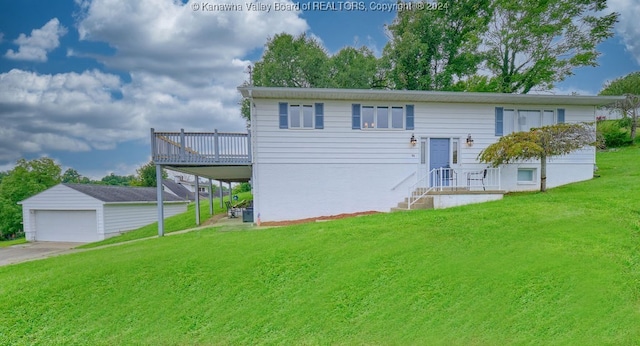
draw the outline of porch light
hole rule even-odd
[[[471,136],[471,134],[468,134],[467,139],[466,137],[466,142],[467,146],[472,146],[474,141]]]
[[[413,133],[410,139],[410,142],[411,146],[415,146],[417,143],[417,141]]]

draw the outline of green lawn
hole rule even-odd
[[[639,147],[598,154],[600,178],[539,193],[517,194],[500,201],[448,209],[376,215],[263,230],[239,232],[199,231],[8,266],[0,268],[0,345],[52,344],[107,345],[134,344],[162,345],[211,344],[444,344],[449,345],[546,344],[637,344],[640,339],[640,153]]]
[[[11,240],[0,241],[0,248],[7,247],[15,245],[22,244],[27,242],[25,238],[23,237],[17,239]]]
[[[100,246],[118,243],[155,236],[158,234],[158,225],[155,221],[154,223],[126,233],[97,242],[90,243],[77,247],[80,248],[92,248]],[[196,227],[195,210],[195,201],[188,205],[186,212],[165,219],[165,234]],[[210,218],[209,200],[200,200],[200,214],[201,224]],[[214,215],[222,213],[226,213],[226,207],[220,207],[220,199],[216,197],[213,201],[214,211]],[[252,200],[253,196],[250,192],[238,193],[238,201],[247,200]],[[228,201],[227,196],[224,201]]]

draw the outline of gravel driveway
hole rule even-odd
[[[48,257],[64,253],[73,252],[73,248],[83,244],[84,243],[58,242],[29,242],[31,243],[20,244],[4,248],[0,248],[0,266]]]

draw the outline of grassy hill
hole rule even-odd
[[[640,149],[636,147],[598,154],[600,178],[539,193],[509,195],[500,201],[448,209],[376,215],[256,231],[224,232],[210,229],[4,267],[0,267],[0,344],[161,344],[477,344],[636,344],[640,336]]]

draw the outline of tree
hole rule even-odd
[[[25,159],[18,160],[16,166],[4,177],[0,183],[0,239],[5,239],[14,237],[22,232],[22,212],[21,207],[17,203],[49,188],[61,182],[61,168],[51,159],[46,157],[28,161]]]
[[[614,95],[624,95],[625,99],[617,102],[609,107],[620,111],[624,117],[630,119],[630,136],[632,140],[635,140],[638,123],[638,114],[640,111],[640,71],[637,71],[607,83],[600,94],[609,96]]]
[[[385,87],[384,78],[380,72],[377,59],[369,48],[363,46],[359,48],[345,47],[329,59],[329,70],[330,86],[335,88],[354,89],[371,89]]]
[[[321,88],[330,86],[328,56],[317,40],[304,34],[294,37],[290,34],[282,33],[270,38],[266,44],[264,53],[260,61],[256,63],[253,69],[252,84],[257,86],[310,88]]]
[[[239,194],[237,193],[247,192],[251,191],[251,184],[249,183],[244,182],[244,183],[237,184],[237,185],[233,187],[233,194]]]
[[[332,86],[329,75],[330,67],[328,55],[316,39],[302,34],[296,37],[286,33],[282,33],[268,39],[261,60],[255,63],[254,67],[249,70],[250,76],[249,81],[244,83],[245,86],[250,85],[267,87],[323,88]],[[241,116],[250,124],[250,100],[244,97],[241,102]]]
[[[606,0],[547,0],[543,1],[531,0],[520,1],[504,0],[493,0],[493,13],[489,30],[484,36],[483,43],[485,47],[486,66],[498,80],[498,92],[509,93],[527,93],[534,88],[549,89],[553,87],[553,83],[564,80],[567,76],[571,75],[574,68],[582,66],[597,66],[597,58],[600,54],[596,48],[599,43],[613,36],[613,26],[617,22],[618,14],[598,15],[606,9]]]
[[[137,169],[137,175],[134,181],[134,185],[138,186],[153,187],[157,187],[156,174],[156,165],[151,161]],[[162,173],[162,178],[165,179],[169,176],[163,168]]]
[[[134,184],[133,183],[136,179],[136,177],[132,175],[124,176],[117,175],[113,173],[111,173],[103,178],[97,183],[101,184],[106,185],[129,186]]]
[[[62,183],[80,183],[82,179],[82,177],[75,169],[69,168],[63,173],[61,180],[62,178]]]
[[[477,51],[480,41],[479,37],[488,25],[490,0],[446,0],[435,4],[443,4],[440,10],[425,10],[419,6],[433,6],[431,2],[422,1],[414,4],[413,9],[399,11],[392,24],[387,27],[391,37],[389,42],[384,49],[383,57],[387,72],[390,87],[394,89],[423,90],[451,90],[457,81],[475,73],[483,58]]]
[[[547,176],[546,171],[547,159],[553,156],[563,155],[595,143],[595,132],[592,126],[582,123],[575,123],[569,124],[563,123],[538,128],[534,128],[527,132],[515,132],[500,138],[498,142],[490,145],[479,154],[478,158],[481,162],[489,163],[494,167],[522,160],[539,159],[541,164],[540,173],[540,192],[546,191],[546,182]]]

